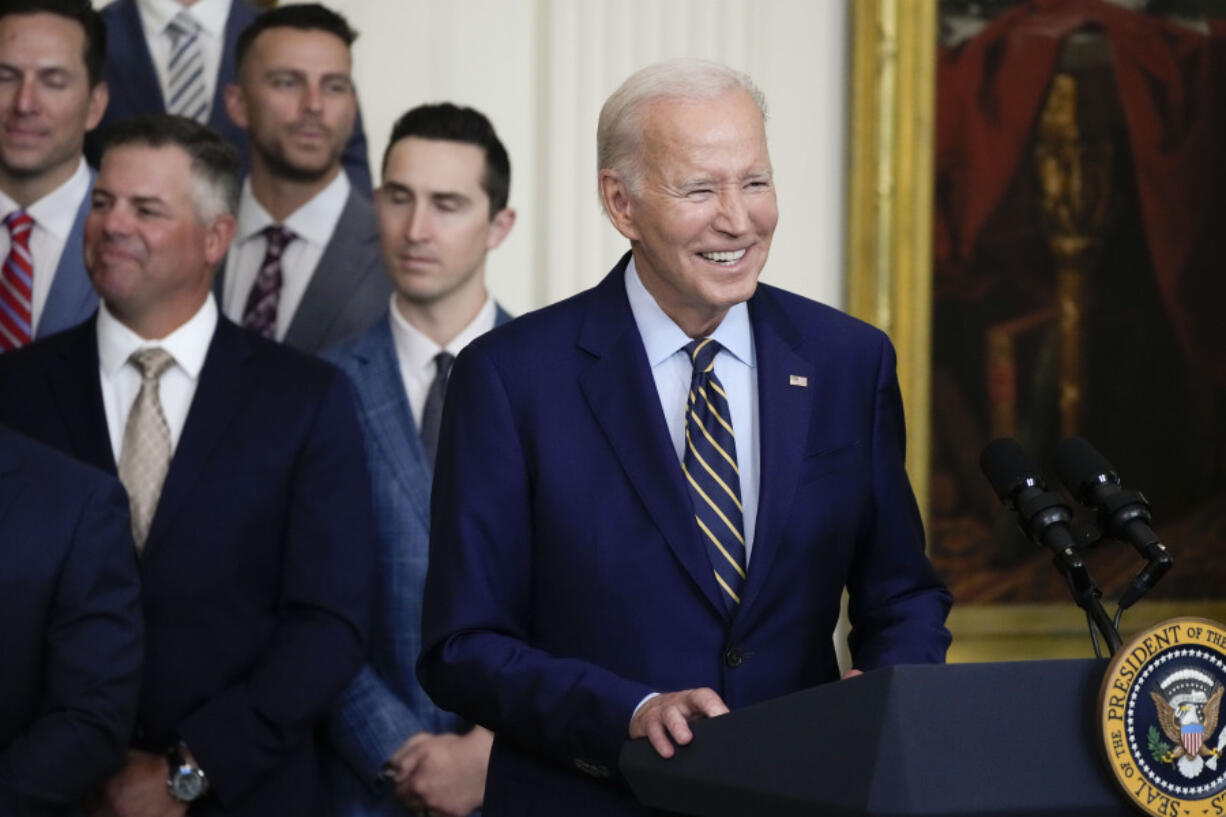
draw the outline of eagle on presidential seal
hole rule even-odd
[[[1193,778],[1199,775],[1206,765],[1215,770],[1226,739],[1226,730],[1213,748],[1209,744],[1218,726],[1224,687],[1204,672],[1192,668],[1177,670],[1159,682],[1161,692],[1151,691],[1162,733],[1173,743],[1173,747],[1166,744],[1155,746],[1157,735],[1151,733],[1151,749],[1157,749],[1153,756],[1160,762],[1173,764],[1185,778]]]

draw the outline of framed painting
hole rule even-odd
[[[926,519],[931,557],[955,594],[953,661],[1091,655],[1085,620],[1042,548],[1026,540],[978,471],[979,450],[994,437],[1015,437],[1045,470],[1059,439],[1082,435],[1118,467],[1126,488],[1142,490],[1152,503],[1155,528],[1175,556],[1175,566],[1148,598],[1123,616],[1125,634],[1175,614],[1226,618],[1226,321],[1218,317],[1226,300],[1226,164],[1218,148],[1226,139],[1226,8],[1195,2],[873,0],[855,3],[847,299],[849,311],[887,330],[899,351],[899,375],[908,419],[908,468]],[[1081,508],[1074,526],[1085,545],[1083,556],[1107,598],[1114,598],[1144,563],[1132,547],[1094,537],[1092,514]]]

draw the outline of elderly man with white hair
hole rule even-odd
[[[759,283],[778,217],[762,95],[747,76],[715,63],[680,59],[651,66],[631,76],[604,104],[598,128],[598,186],[605,212],[631,248],[597,287],[496,329],[464,349],[451,374],[433,488],[430,566],[425,593],[419,678],[437,703],[495,731],[484,806],[486,815],[629,815],[647,812],[619,781],[615,762],[624,739],[646,736],[664,757],[692,739],[688,722],[839,678],[832,637],[844,588],[849,594],[854,671],[898,663],[941,662],[950,639],[944,623],[951,599],[925,557],[921,522],[903,464],[903,418],[892,347],[884,334],[833,309]]]

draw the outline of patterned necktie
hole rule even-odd
[[[714,372],[714,359],[722,347],[709,337],[688,343],[684,349],[692,361],[693,369],[687,407],[685,433],[686,443],[683,464],[697,522],[728,610],[733,610],[740,601],[740,591],[746,575],[746,552],[735,441],[727,397]]]
[[[243,320],[243,326],[271,339],[275,337],[279,299],[283,281],[282,270],[282,256],[286,247],[294,237],[294,233],[283,226],[274,224],[265,228],[266,252],[246,302]]]
[[[199,38],[201,25],[184,9],[177,14],[166,27],[172,42],[170,59],[167,65],[168,87],[167,111],[201,122],[205,121],[209,103],[205,89],[203,51]]]
[[[23,210],[18,209],[3,219],[10,233],[10,250],[0,275],[0,351],[12,350],[28,343],[32,335],[32,295],[33,273],[29,242],[34,220]]]
[[[129,496],[133,537],[138,553],[143,551],[171,457],[170,430],[160,401],[159,390],[160,377],[174,362],[173,356],[159,346],[134,351],[129,360],[141,374],[141,387],[127,417],[118,469],[120,479]]]
[[[429,388],[424,405],[421,434],[423,443],[429,464],[433,466],[436,456],[446,387],[452,365],[455,359],[450,353],[443,351],[435,355],[436,375]]]

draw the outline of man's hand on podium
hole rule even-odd
[[[842,679],[846,679],[864,674],[860,670],[852,668],[848,670],[842,674]]]
[[[647,737],[658,754],[665,758],[672,757],[675,752],[673,744],[684,745],[689,743],[693,737],[688,722],[704,718],[713,717],[727,713],[729,709],[717,693],[709,688],[699,688],[656,695],[645,702],[634,715],[629,726],[629,737],[634,738]]]

